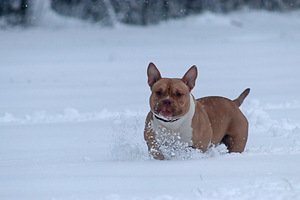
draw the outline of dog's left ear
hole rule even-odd
[[[186,83],[187,86],[189,87],[190,91],[194,88],[197,76],[197,68],[195,65],[191,67],[185,74],[182,79],[183,82]]]

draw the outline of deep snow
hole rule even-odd
[[[113,28],[103,28],[84,24],[66,18],[61,19],[51,13],[43,16],[38,27],[25,30],[0,30],[0,37],[0,199],[101,199],[109,200],[146,199],[168,200],[181,199],[273,199],[300,199],[300,96],[299,92],[300,80],[300,13],[296,12],[280,14],[254,11],[244,11],[226,15],[218,15],[207,13],[185,19],[166,22],[152,27],[129,27],[118,25]],[[251,91],[241,108],[249,120],[249,139],[245,152],[241,154],[227,154],[223,145],[213,148],[202,154],[196,151],[178,154],[174,159],[166,161],[156,161],[149,158],[143,136],[144,121],[149,108],[148,102],[149,92],[146,77],[146,68],[150,61],[156,63],[162,74],[169,77],[181,77],[189,67],[196,64],[200,73],[193,93],[196,97],[219,95],[234,99],[246,88],[250,87]]]

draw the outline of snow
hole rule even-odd
[[[273,200],[300,199],[300,97],[299,92],[300,78],[300,16],[300,12],[276,13],[253,11],[242,11],[226,15],[219,15],[208,13],[146,27],[134,27],[118,25],[113,28],[103,28],[97,25],[93,26],[65,18],[61,18],[52,13],[48,14],[42,13],[41,20],[37,27],[24,30],[20,29],[8,29],[0,31],[0,90],[0,199],[63,199],[144,200],[237,199],[241,200],[254,199]],[[251,92],[241,107],[250,122],[249,139],[244,154],[227,154],[223,145],[209,149],[205,154],[195,150],[179,152],[171,160],[157,161],[149,158],[143,136],[144,120],[149,109],[148,100],[150,93],[146,78],[146,67],[151,60],[157,65],[163,76],[180,77],[194,64],[198,66],[199,74],[193,94],[197,97],[218,95],[234,99],[247,87],[251,87]]]

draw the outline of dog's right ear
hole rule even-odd
[[[148,84],[150,87],[151,89],[155,82],[157,82],[160,78],[161,80],[161,75],[159,71],[155,65],[151,62],[150,62],[148,66],[147,72],[148,78]]]

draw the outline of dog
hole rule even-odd
[[[236,100],[231,100],[223,97],[213,96],[195,99],[191,92],[195,85],[197,74],[197,67],[194,65],[186,72],[182,79],[174,78],[162,78],[160,73],[156,66],[151,62],[148,66],[147,72],[148,80],[148,84],[152,92],[149,100],[151,109],[146,118],[144,133],[144,138],[147,144],[149,153],[154,159],[164,160],[165,156],[160,149],[165,141],[162,136],[173,138],[172,141],[178,141],[185,144],[189,147],[195,148],[205,152],[210,146],[224,143],[229,152],[236,152],[240,153],[244,151],[248,136],[248,121],[239,108],[251,90],[248,87]]]

